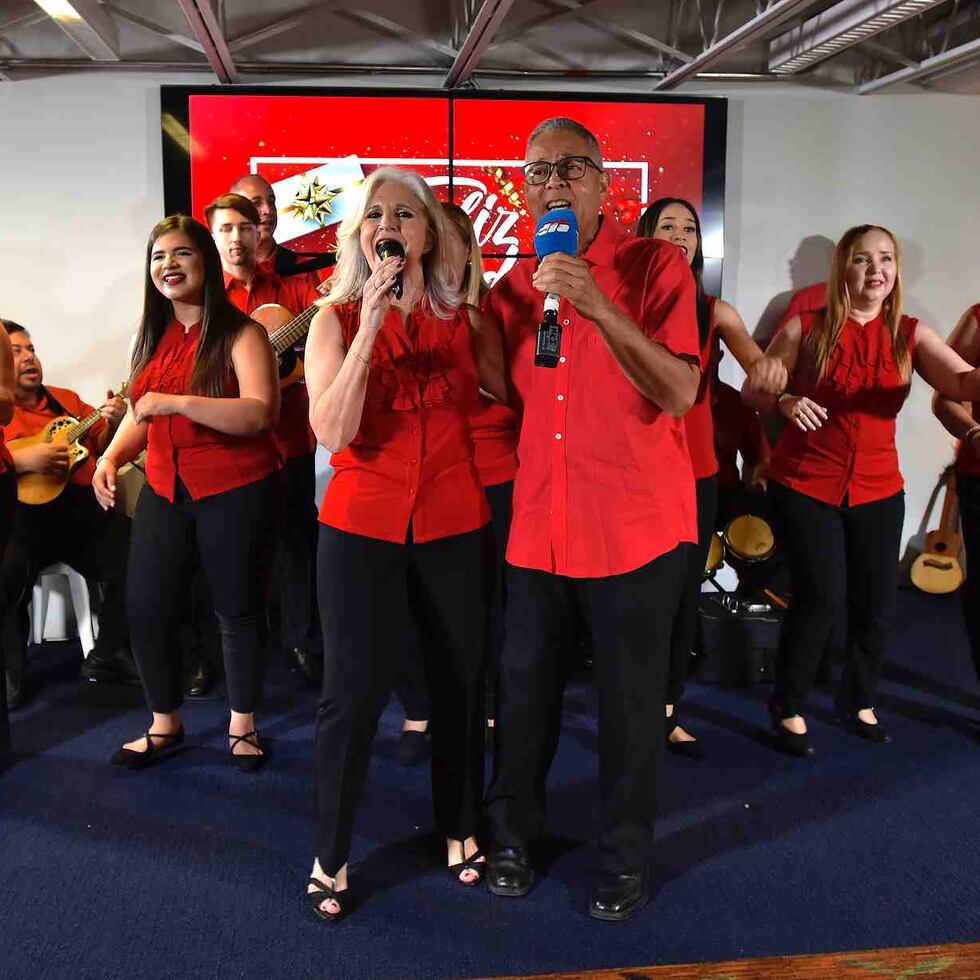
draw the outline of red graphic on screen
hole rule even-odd
[[[395,165],[418,171],[444,201],[451,195],[470,215],[487,260],[488,280],[506,273],[519,254],[533,254],[534,222],[523,201],[521,169],[527,136],[541,120],[554,116],[570,116],[597,134],[612,183],[602,211],[632,231],[644,205],[660,196],[680,196],[701,207],[704,139],[704,108],[698,104],[630,103],[499,99],[454,100],[451,133],[449,99],[412,97],[252,95],[192,95],[189,100],[193,213],[200,217],[207,202],[227,191],[235,179],[250,171],[261,174],[274,185],[279,213],[277,240],[299,250],[315,251],[333,247],[339,222],[356,204],[361,181],[380,166]]]

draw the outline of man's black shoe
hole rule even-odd
[[[207,661],[200,659],[187,675],[185,685],[185,694],[189,697],[202,697],[208,694],[214,683],[213,671]]]
[[[528,894],[535,881],[535,872],[526,848],[518,847],[505,847],[491,850],[487,860],[486,879],[487,887],[493,894],[501,896],[520,897]]]
[[[648,899],[645,873],[622,873],[618,874],[604,873],[599,876],[594,884],[589,905],[589,912],[592,917],[608,921],[622,921],[628,919],[646,904]]]
[[[322,681],[322,660],[303,647],[292,647],[289,652],[289,657],[293,671],[299,675],[309,687],[318,687]]]
[[[141,682],[130,651],[124,647],[108,652],[95,647],[84,661],[81,670],[81,676],[89,682],[122,684],[132,686],[139,686]]]

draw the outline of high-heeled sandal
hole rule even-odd
[[[230,743],[229,750],[232,760],[240,772],[255,773],[263,767],[267,759],[266,755],[260,743],[259,734],[255,729],[242,735],[236,736],[229,734]],[[235,753],[235,748],[241,741],[259,750],[259,754],[243,753]]]
[[[465,887],[474,887],[482,882],[486,868],[486,861],[484,852],[480,848],[468,858],[447,868],[448,873],[461,885]],[[468,870],[476,872],[476,876],[471,880],[462,880],[461,875]]]
[[[182,726],[177,732],[169,734],[153,733],[148,730],[143,736],[147,743],[147,751],[140,752],[123,747],[116,751],[110,759],[110,765],[119,766],[134,771],[145,769],[178,752],[184,740],[184,730]],[[154,739],[162,740],[162,744],[158,745],[154,744]]]
[[[306,896],[315,915],[323,921],[337,921],[344,917],[349,909],[345,905],[345,899],[349,898],[349,889],[337,891],[316,878],[311,877],[308,881],[308,887],[313,886],[315,890],[306,892]],[[336,913],[327,912],[321,907],[325,900],[332,900],[337,903],[338,909]]]

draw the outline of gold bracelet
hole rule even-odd
[[[370,359],[362,356],[355,351],[351,349],[350,352],[356,359],[362,362],[365,366],[370,367]]]

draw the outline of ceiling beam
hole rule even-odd
[[[205,55],[215,74],[222,83],[233,83],[237,81],[237,73],[232,55],[222,34],[214,11],[209,0],[177,0],[193,32],[203,47]]]
[[[514,0],[485,0],[477,13],[443,82],[443,87],[449,89],[454,88],[466,82],[470,77],[492,41],[499,27],[513,4]]]
[[[736,50],[764,37],[785,21],[800,14],[808,7],[814,4],[816,0],[778,0],[749,21],[714,43],[689,62],[672,71],[659,82],[654,85],[654,90],[663,90],[672,89],[682,82],[688,80],[714,63],[730,51]]]
[[[24,28],[29,27],[47,20],[49,15],[39,10],[31,13],[25,14],[4,22],[0,24],[0,35],[3,35],[16,28]]]
[[[963,66],[968,63],[980,61],[980,39],[974,40],[931,57],[912,67],[904,68],[861,85],[857,89],[858,94],[865,95],[902,82],[913,82],[954,66]]]
[[[111,3],[106,3],[105,7],[117,18],[128,22],[172,43],[195,51],[200,54],[204,54],[204,48],[202,44],[193,39],[164,27]]]
[[[338,15],[370,27],[383,34],[401,41],[410,46],[419,46],[424,47],[444,57],[455,58],[458,52],[453,48],[429,37],[418,33],[403,25],[384,16],[368,11],[343,9],[338,11]]]
[[[314,0],[293,13],[234,39],[229,42],[229,48],[234,54],[245,48],[262,42],[298,27],[305,23],[314,12],[323,15],[330,7],[335,5],[336,0]]]
[[[101,4],[93,0],[34,0],[37,4],[54,22],[89,58],[95,61],[120,61],[117,25],[112,20]]]

